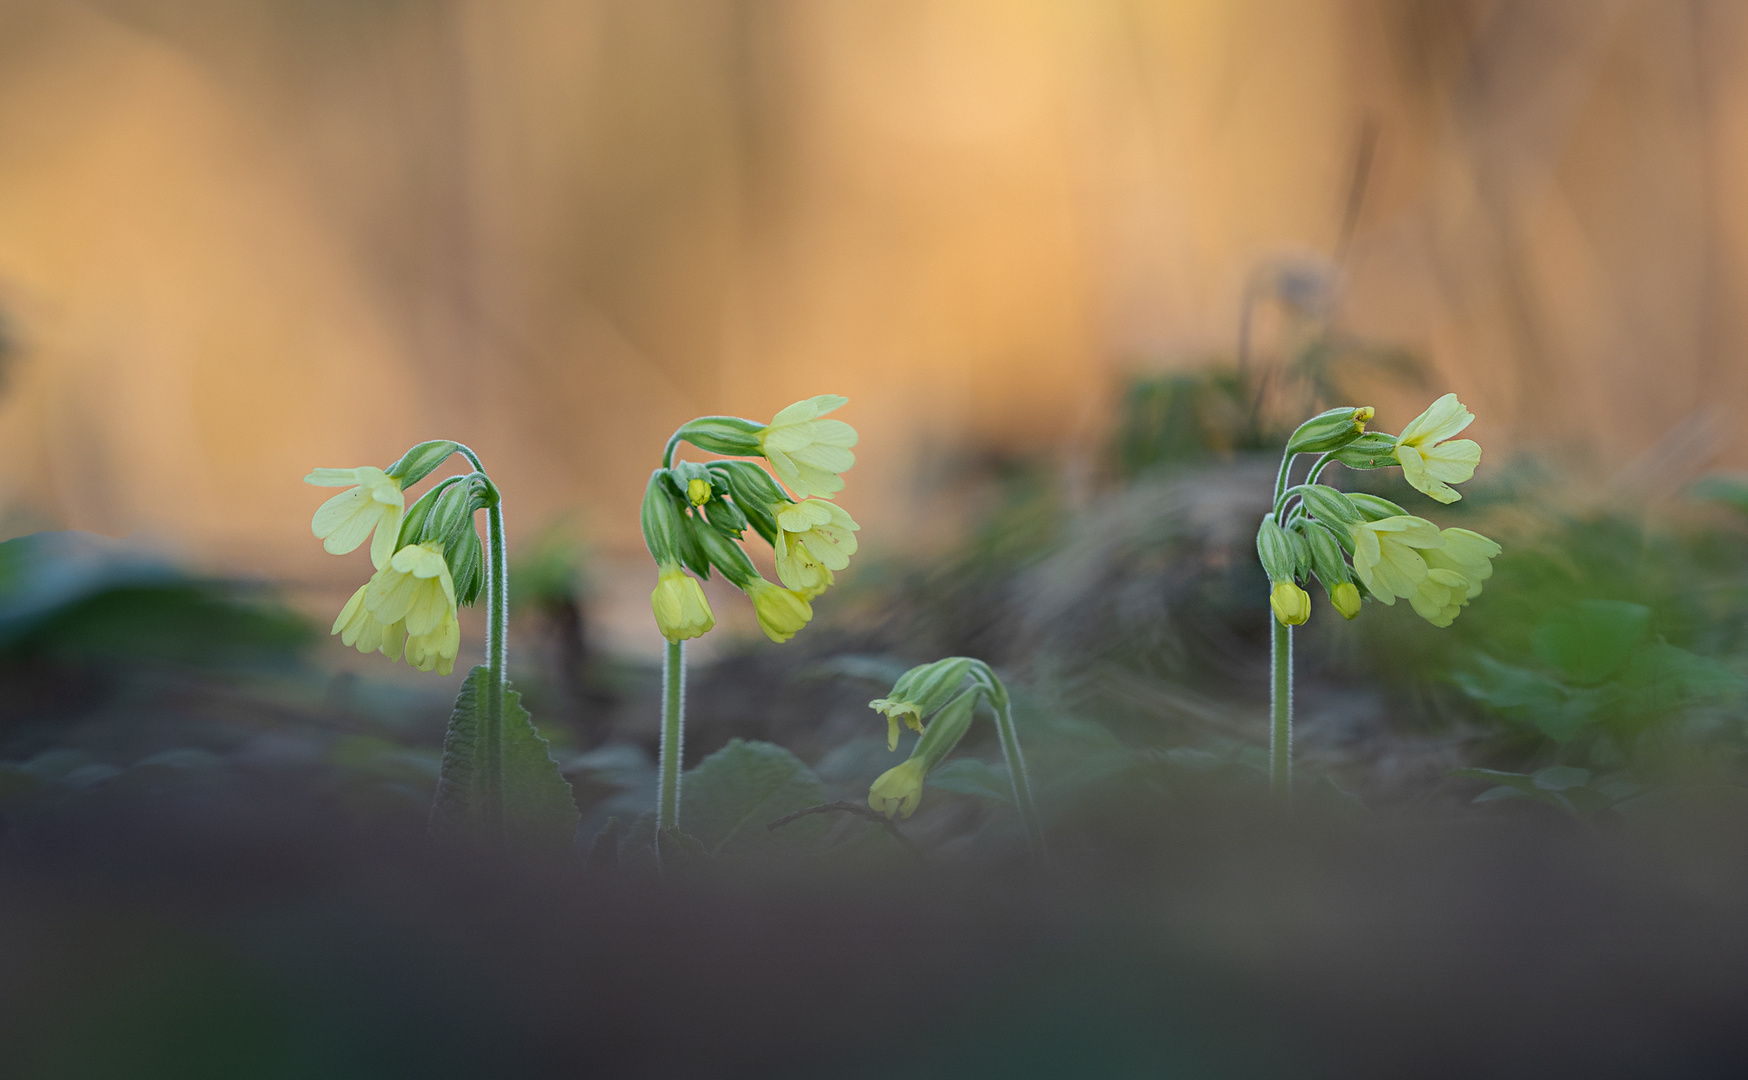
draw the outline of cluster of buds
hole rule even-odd
[[[913,668],[900,677],[887,696],[870,702],[870,707],[888,719],[888,750],[896,749],[901,722],[922,735],[906,761],[882,774],[870,787],[869,806],[889,817],[912,815],[920,803],[924,779],[961,741],[969,729],[978,702],[986,702],[1001,723],[1011,723],[1008,714],[1008,693],[985,662],[967,657],[951,657]]]
[[[1389,501],[1371,495],[1345,493],[1316,481],[1327,464],[1338,463],[1353,469],[1401,468],[1409,485],[1445,505],[1462,498],[1451,485],[1471,479],[1481,455],[1474,441],[1454,439],[1474,418],[1452,393],[1440,398],[1396,436],[1364,430],[1374,411],[1370,407],[1333,409],[1304,423],[1289,440],[1277,483],[1274,510],[1263,519],[1257,535],[1257,553],[1271,581],[1270,604],[1280,624],[1302,625],[1310,617],[1310,597],[1300,583],[1314,575],[1325,589],[1333,607],[1349,620],[1357,616],[1366,597],[1391,605],[1406,598],[1417,613],[1438,627],[1449,626],[1492,574],[1491,560],[1502,551],[1496,542],[1468,529],[1442,528]],[[1287,486],[1293,459],[1302,452],[1320,455],[1303,484]]]
[[[716,570],[750,597],[764,633],[775,642],[787,642],[812,619],[812,600],[831,586],[857,549],[857,522],[831,499],[845,486],[840,475],[854,465],[855,428],[824,415],[848,402],[842,396],[823,395],[789,405],[765,425],[735,417],[702,417],[683,426],[670,438],[662,467],[651,475],[641,510],[645,543],[659,569],[651,606],[660,631],[671,643],[700,636],[715,627],[715,617],[699,583]],[[742,547],[749,526],[772,546],[779,585],[762,578]],[[681,441],[726,458],[763,458],[777,478],[748,460],[673,461],[673,452]]]
[[[450,675],[459,649],[458,608],[476,603],[485,582],[482,544],[474,523],[474,512],[497,504],[499,491],[482,470],[453,475],[435,485],[408,510],[403,491],[423,479],[462,447],[446,439],[416,445],[389,467],[317,468],[304,481],[315,486],[349,488],[325,502],[313,515],[312,530],[331,554],[348,554],[369,539],[374,573],[347,601],[330,631],[361,652],[379,651],[393,662],[402,659],[421,671]]]

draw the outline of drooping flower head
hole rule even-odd
[[[781,481],[799,498],[814,496],[829,498],[845,486],[840,475],[854,465],[855,457],[851,449],[857,442],[857,433],[851,425],[839,420],[821,418],[826,414],[846,404],[848,399],[839,395],[821,395],[792,404],[780,411],[767,426],[757,433],[758,445]]]
[[[382,568],[394,553],[405,505],[401,485],[381,469],[364,466],[344,469],[318,468],[305,477],[305,482],[315,486],[332,487],[354,486],[328,500],[317,509],[312,519],[312,531],[330,554],[345,554],[354,550],[374,533],[371,549],[372,565]]]
[[[772,641],[780,644],[788,641],[811,620],[813,613],[808,600],[797,592],[774,584],[760,577],[755,577],[746,588],[746,592],[753,601],[761,628]]]
[[[810,599],[822,592],[834,582],[833,572],[845,569],[859,546],[855,534],[860,528],[849,513],[835,503],[810,497],[798,503],[779,504],[773,509],[779,533],[774,547],[776,567],[783,585]]]
[[[670,642],[699,637],[713,628],[716,622],[699,582],[686,574],[678,564],[671,563],[660,566],[657,586],[651,596],[652,610],[661,633]]]
[[[1443,540],[1435,524],[1418,517],[1403,515],[1362,523],[1354,528],[1354,570],[1369,591],[1386,605],[1393,605],[1397,597],[1412,598],[1427,575],[1427,564],[1421,553],[1423,549],[1441,547]]]
[[[923,759],[912,757],[882,774],[871,786],[868,801],[871,809],[884,813],[890,819],[898,816],[909,817],[920,804],[923,783],[926,771]]]
[[[1439,502],[1447,504],[1460,500],[1461,495],[1448,485],[1467,481],[1472,477],[1481,457],[1480,446],[1472,440],[1449,441],[1472,423],[1474,416],[1458,400],[1453,392],[1440,398],[1404,428],[1397,440],[1395,454],[1410,485]]]

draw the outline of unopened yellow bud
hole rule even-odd
[[[1375,410],[1372,406],[1357,408],[1354,413],[1353,420],[1356,432],[1364,432],[1366,423],[1374,418]]]
[[[1357,616],[1361,609],[1361,598],[1356,586],[1350,582],[1340,582],[1330,592],[1331,603],[1345,619],[1351,620]]]
[[[910,817],[920,803],[924,776],[923,762],[913,757],[882,774],[870,788],[869,805],[871,809],[885,813],[889,819],[897,816]]]
[[[689,501],[695,506],[702,506],[711,499],[712,488],[709,482],[701,478],[692,478],[687,485],[687,493]]]
[[[1294,582],[1284,581],[1274,585],[1270,597],[1270,604],[1277,618],[1282,625],[1289,626],[1301,625],[1308,620],[1310,612],[1310,596]]]
[[[659,629],[667,640],[675,642],[700,636],[713,628],[715,621],[707,600],[698,581],[686,575],[677,563],[661,566],[656,588],[652,594],[652,608]]]

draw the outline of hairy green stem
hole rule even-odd
[[[504,826],[503,790],[504,786],[504,765],[502,755],[505,692],[507,684],[507,627],[508,617],[507,556],[503,515],[501,502],[494,502],[488,509],[489,548],[487,666],[486,721],[483,742],[485,749],[485,765],[493,781],[486,788],[491,797],[486,809],[489,828],[499,832]]]
[[[1296,454],[1283,452],[1283,457],[1278,471],[1274,489],[1274,502],[1277,516],[1286,488],[1292,463],[1296,458]]]
[[[657,830],[677,826],[680,801],[681,769],[683,749],[685,680],[685,658],[684,641],[668,643],[665,656],[663,686],[663,722],[660,738],[658,782]]]
[[[1270,615],[1272,656],[1271,667],[1270,787],[1273,795],[1283,803],[1290,801],[1292,778],[1292,750],[1293,668],[1292,627],[1283,625]]]
[[[1010,703],[1004,701],[994,711],[1004,757],[1008,768],[1016,804],[1024,821],[1031,853],[1043,864],[1048,865],[1048,853],[1041,822],[1034,803],[1028,773],[1017,737]]]

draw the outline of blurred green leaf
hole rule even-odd
[[[1013,800],[1011,784],[1007,771],[975,758],[958,758],[940,765],[927,776],[926,784],[953,793],[979,796],[1011,804]]]
[[[681,795],[680,823],[686,835],[696,840],[708,856],[726,858],[791,852],[820,843],[828,825],[820,815],[807,816],[772,832],[765,827],[776,818],[826,801],[819,779],[799,758],[776,744],[735,739],[685,774]]]
[[[1532,636],[1532,646],[1537,657],[1550,666],[1563,672],[1573,682],[1584,685],[1601,682],[1620,668],[1645,637],[1649,623],[1650,609],[1641,604],[1610,600],[1586,599],[1567,609],[1556,612],[1543,620]]]
[[[492,808],[501,806],[504,835],[514,843],[548,851],[569,850],[578,817],[569,788],[515,691],[505,690],[502,728],[494,748],[482,732],[489,669],[481,664],[472,669],[457,699],[445,739],[440,782],[432,815],[433,830],[492,843]],[[501,762],[501,770],[495,773],[486,764],[494,758]]]

